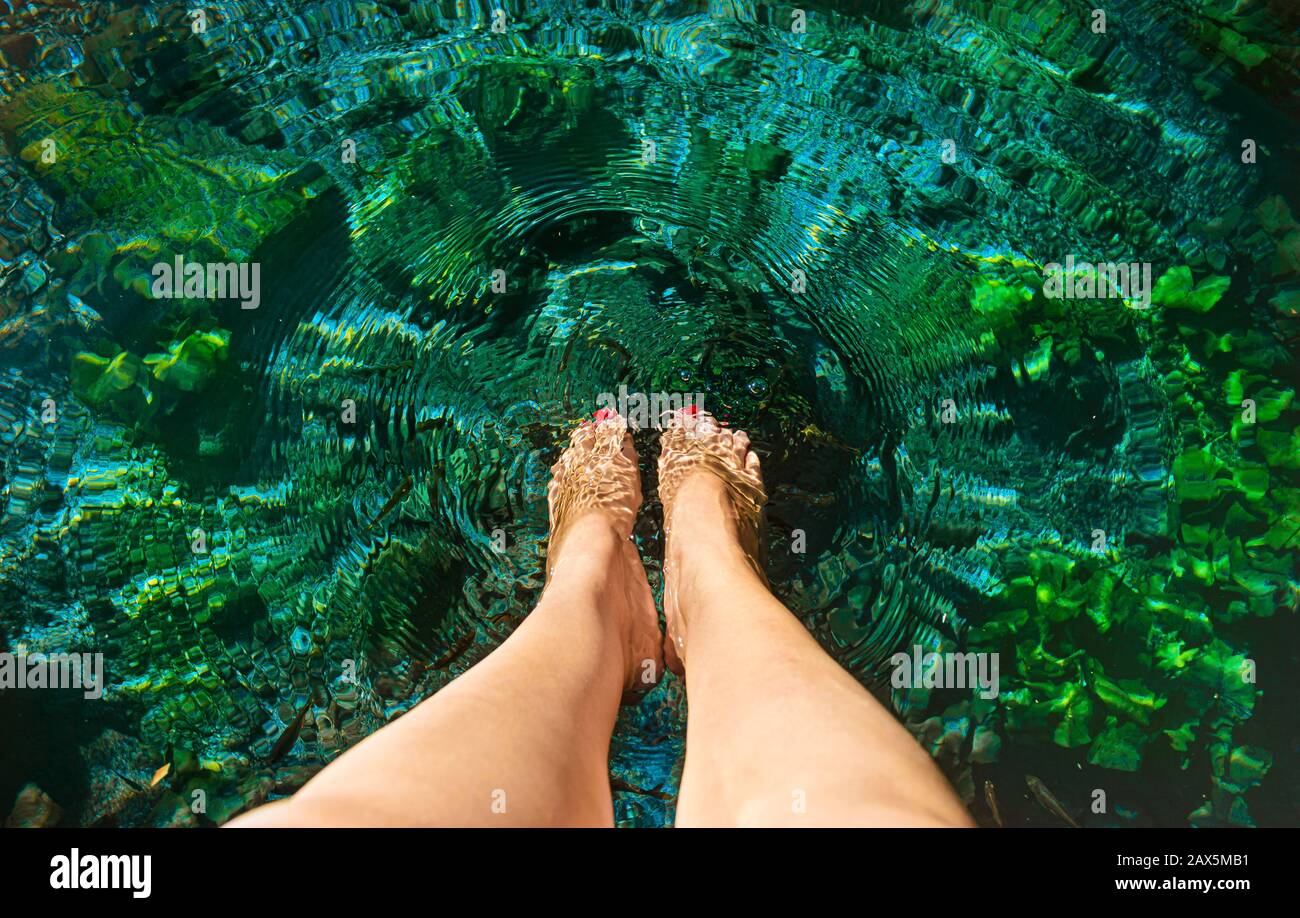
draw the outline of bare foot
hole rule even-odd
[[[547,562],[547,591],[565,583],[593,584],[599,588],[601,607],[618,620],[625,657],[625,703],[654,687],[662,670],[662,641],[652,593],[631,535],[636,513],[643,500],[637,458],[625,418],[602,409],[595,421],[585,422],[570,434],[570,445],[551,468],[552,479],[548,488],[550,535]],[[601,550],[613,540],[612,555]]]
[[[760,556],[761,510],[766,500],[758,456],[751,450],[747,433],[721,427],[711,414],[700,411],[693,413],[680,412],[670,418],[662,436],[659,463],[659,496],[664,509],[665,559],[664,609],[667,627],[664,655],[668,667],[681,675],[687,639],[687,623],[678,599],[684,584],[700,576],[708,577],[709,565],[740,559],[765,581]]]

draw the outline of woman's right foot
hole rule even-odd
[[[694,413],[678,412],[671,416],[661,438],[661,453],[658,461],[659,495],[664,511],[665,554],[664,559],[666,632],[664,650],[665,664],[679,675],[683,673],[688,627],[685,598],[721,564],[741,564],[752,568],[760,578],[764,577],[759,559],[761,511],[766,499],[758,456],[751,450],[747,433],[723,428],[712,415],[700,410]]]

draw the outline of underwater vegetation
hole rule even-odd
[[[1299,456],[1300,224],[1294,174],[1300,112],[1300,10],[1286,0],[1126,0],[1094,5],[1063,0],[935,0],[822,3],[217,0],[201,3],[69,2],[0,8],[0,653],[103,653],[104,697],[0,687],[0,805],[16,824],[211,825],[300,786],[321,766],[479,661],[528,614],[544,582],[547,471],[572,425],[614,390],[701,393],[710,411],[750,432],[768,483],[768,576],[776,593],[845,667],[888,699],[985,825],[1293,825],[1300,821]],[[621,717],[610,755],[619,824],[670,824],[683,749],[684,691],[673,676]],[[891,656],[912,651],[998,654],[999,690],[891,684]],[[648,500],[635,535],[656,591],[662,587],[651,430],[637,433]],[[1116,296],[1099,265],[1147,265],[1145,296]],[[240,289],[259,265],[257,305]],[[181,265],[160,294],[158,265]]]

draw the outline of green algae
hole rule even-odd
[[[194,332],[182,340],[170,344],[166,353],[152,354],[144,358],[144,364],[149,367],[153,377],[161,383],[190,393],[203,388],[216,374],[220,364],[227,359],[230,336],[229,330],[216,329],[210,332]]]
[[[1185,266],[1171,268],[1158,279],[1152,292],[1152,303],[1174,309],[1184,309],[1199,313],[1207,312],[1219,302],[1231,282],[1228,277],[1214,275],[1203,278],[1194,285],[1191,269]]]
[[[1295,465],[1294,392],[1267,369],[1283,365],[1252,359],[1252,368],[1227,368],[1220,375],[1187,361],[1191,373],[1171,372],[1171,395],[1199,423],[1170,466],[1178,535],[1167,566],[1131,561],[1110,569],[1075,555],[1035,548],[1009,569],[993,613],[971,632],[970,643],[992,649],[1014,644],[1015,671],[1003,676],[1009,687],[999,700],[1008,734],[1025,738],[1036,734],[1065,749],[1085,748],[1090,765],[1138,773],[1156,728],[1185,763],[1205,749],[1216,763],[1212,800],[1187,817],[1195,824],[1254,824],[1243,795],[1262,780],[1268,764],[1256,753],[1243,751],[1239,756],[1245,781],[1226,779],[1225,751],[1234,726],[1251,717],[1258,696],[1251,659],[1216,633],[1241,618],[1274,615],[1276,599],[1294,588],[1295,552],[1283,552],[1297,533]],[[1055,340],[1054,350],[1079,356],[1088,329],[1069,325],[1070,307],[1039,302],[1032,285],[997,268],[977,277],[970,305],[987,322],[984,340],[1008,354],[1025,348],[1024,325]],[[1212,274],[1195,283],[1191,269],[1179,265],[1161,274],[1151,298],[1156,307],[1208,316],[1229,292],[1229,278]],[[1084,623],[1100,637],[1148,647],[1115,678],[1100,671],[1104,654]],[[1235,352],[1241,338],[1221,331],[1207,350],[1210,356]],[[1179,338],[1194,342],[1203,332],[1192,321],[1175,324]],[[1206,402],[1218,403],[1222,426],[1204,423]],[[1175,339],[1170,350],[1188,353]]]
[[[1121,723],[1117,717],[1108,717],[1104,728],[1089,749],[1088,761],[1092,764],[1117,771],[1135,772],[1140,770],[1144,749],[1150,738],[1137,724],[1130,722]]]

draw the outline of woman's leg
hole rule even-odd
[[[573,444],[555,468],[552,489],[552,545],[548,583],[537,607],[498,649],[436,694],[340,756],[288,800],[272,803],[232,821],[231,826],[491,826],[612,825],[613,815],[608,775],[608,747],[622,694],[643,686],[645,673],[658,676],[661,641],[652,598],[637,551],[628,537],[641,494],[631,440],[604,428],[598,437],[589,425],[574,434]],[[600,479],[591,490],[603,499],[594,502],[568,494],[568,486],[592,486],[594,475]],[[554,517],[559,501],[571,511],[562,521]],[[574,481],[578,469],[586,479]]]
[[[758,463],[743,432],[727,432],[705,415],[691,435],[666,434],[660,474],[661,497],[668,477],[666,572],[670,664],[685,666],[689,710],[686,759],[676,815],[677,826],[723,825],[772,826],[855,825],[886,826],[970,826],[970,817],[935,764],[886,709],[824,651],[799,621],[770,593],[743,546],[754,543],[753,521],[736,510],[736,495],[717,474],[718,460],[730,465],[731,474],[758,482]],[[703,452],[713,454],[711,462],[691,462]]]

